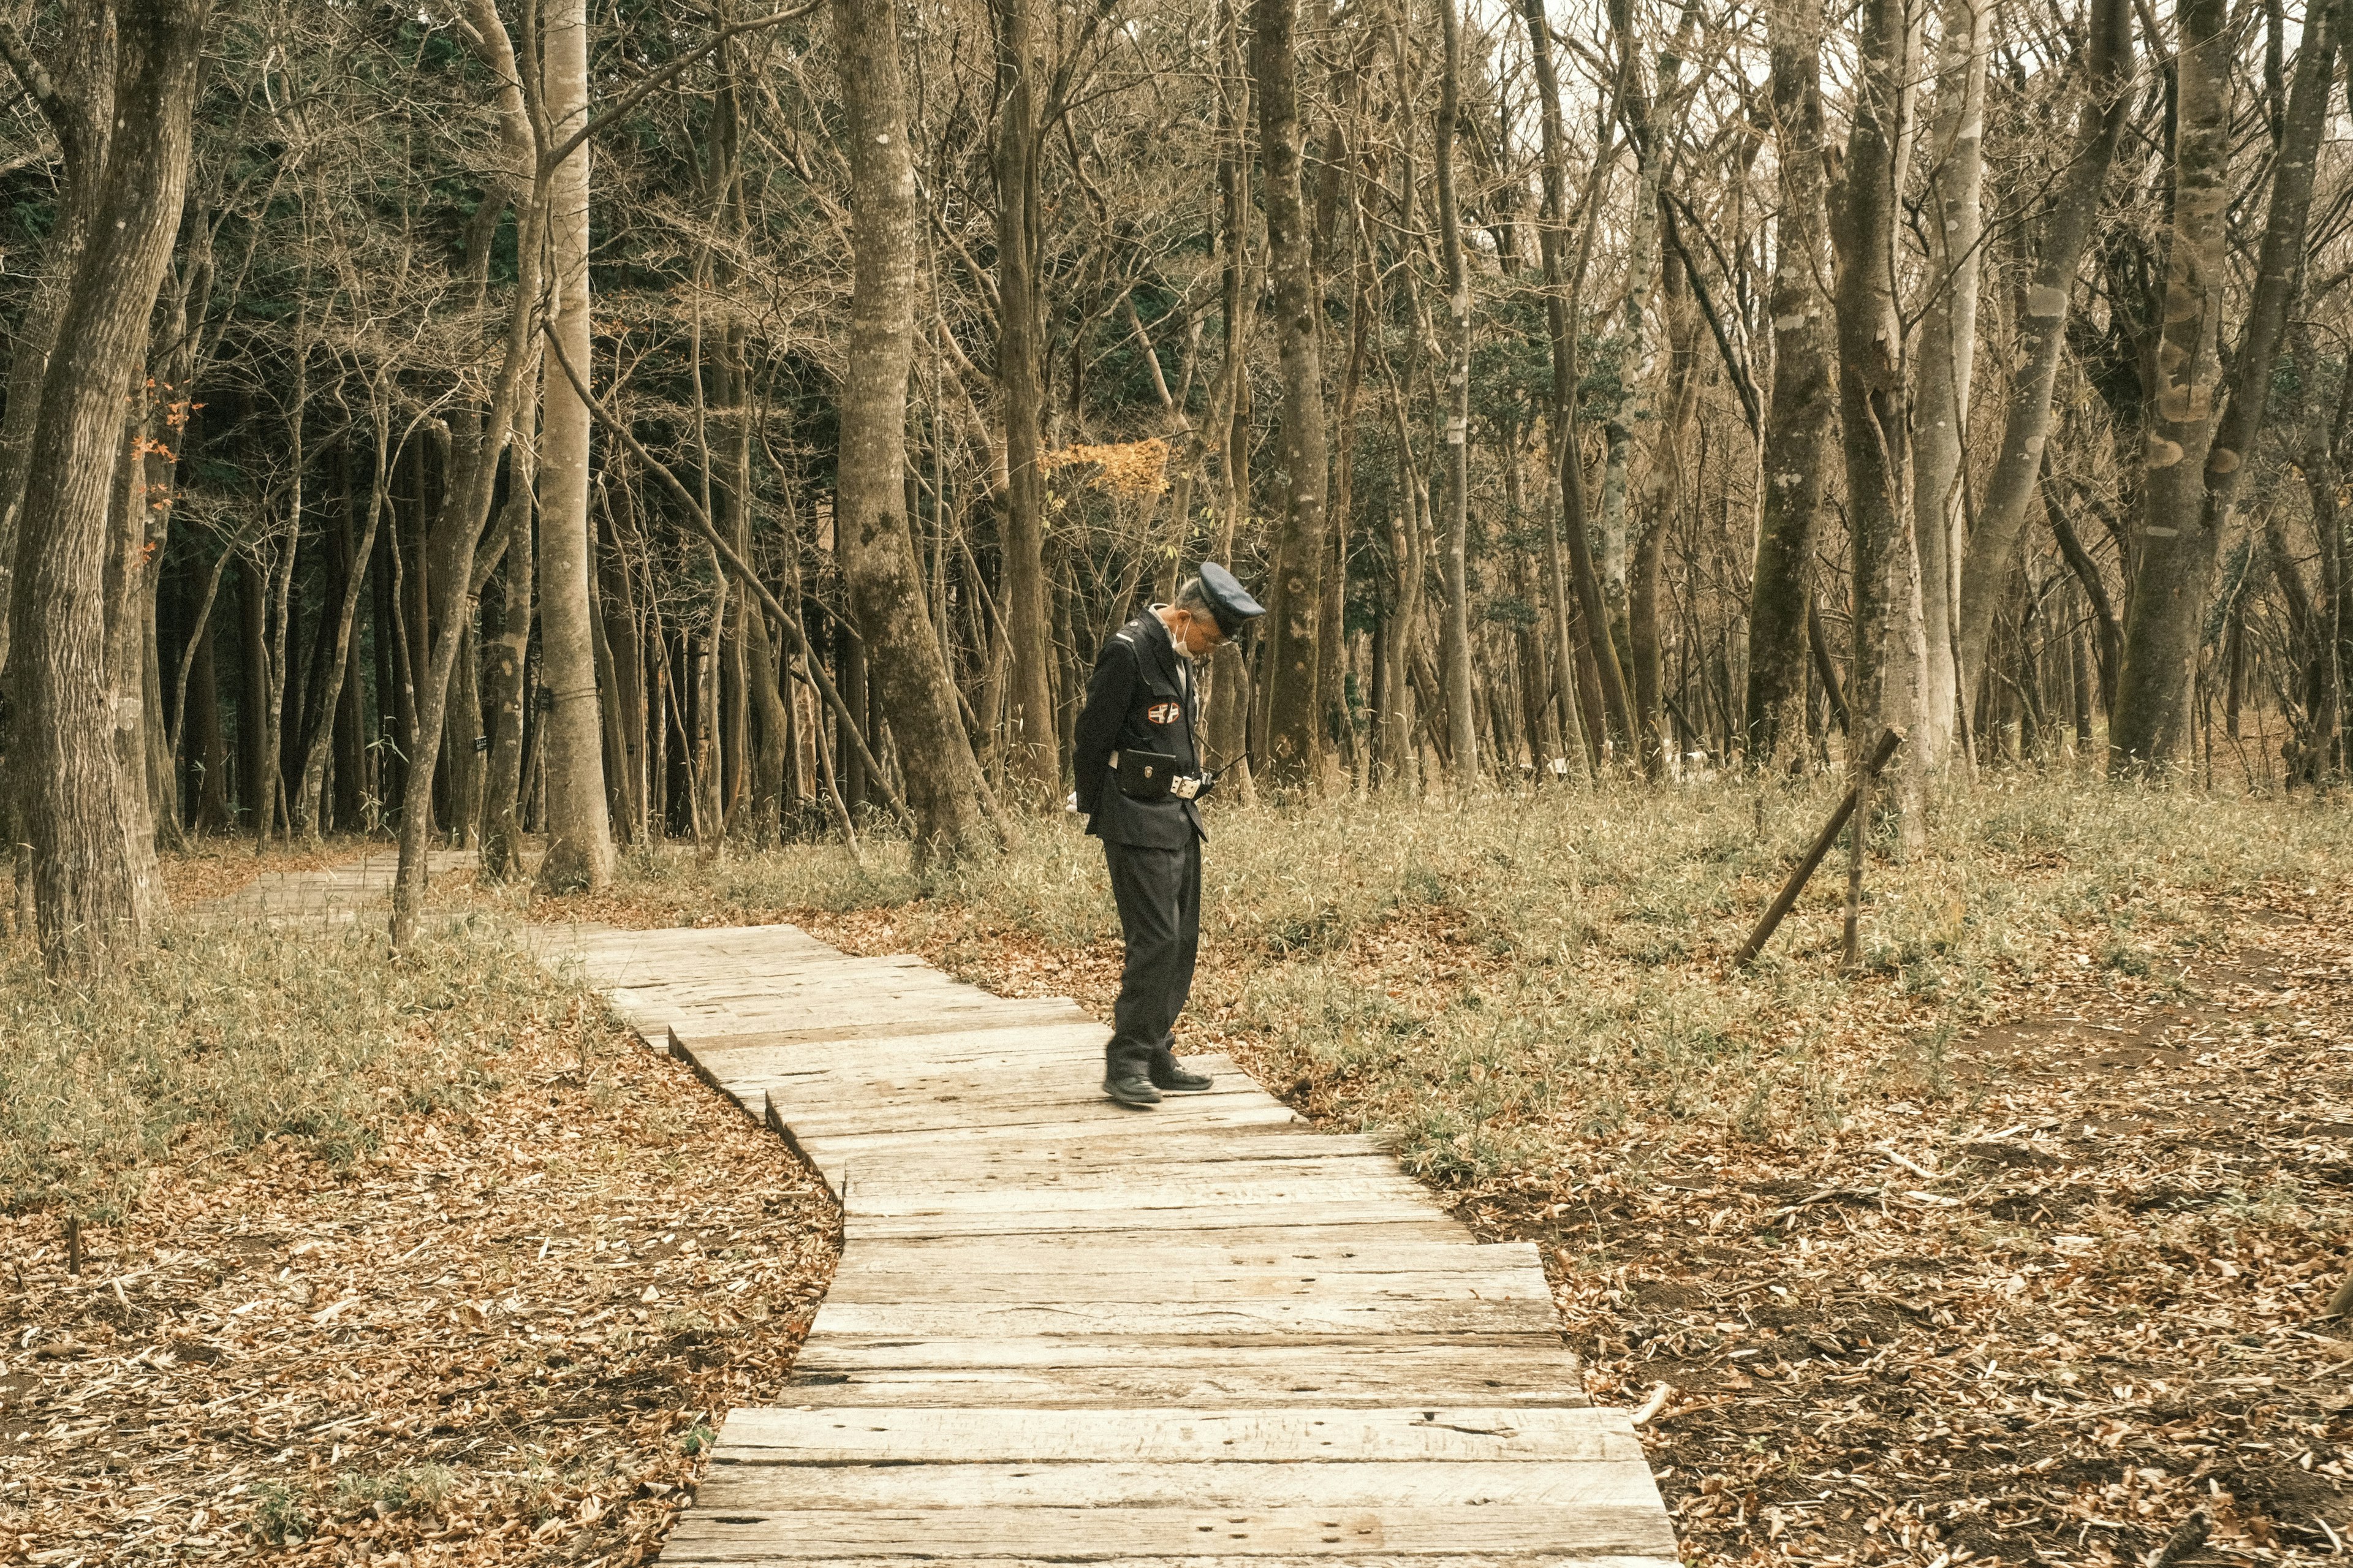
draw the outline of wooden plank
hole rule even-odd
[[[1087,1023],[1102,1030],[1078,1005],[1066,998],[999,999],[997,1009],[967,1018],[952,1018],[937,1022],[927,1019],[881,1022],[851,1026],[789,1024],[751,1028],[721,1028],[702,1025],[690,1026],[679,1037],[681,1049],[696,1050],[712,1047],[782,1047],[870,1041],[912,1040],[928,1035],[955,1035],[989,1031],[1056,1027]]]
[[[1622,1556],[1619,1554],[1567,1554],[1563,1552],[1366,1552],[1359,1549],[1343,1556],[1349,1568],[1681,1568],[1674,1556]],[[1277,1552],[1261,1556],[1218,1556],[1212,1553],[1178,1556],[1128,1556],[1119,1561],[1147,1561],[1155,1568],[1332,1568],[1333,1556],[1286,1556]],[[660,1552],[665,1568],[716,1568],[722,1563],[739,1563],[742,1556],[702,1556],[708,1552],[735,1552],[725,1542],[681,1542]],[[1001,1544],[996,1550],[955,1560],[979,1568],[1059,1568],[1069,1560],[1008,1553]],[[861,1568],[939,1568],[939,1556],[881,1552],[848,1558]]]
[[[1103,1099],[1101,1058],[1092,1053],[1080,1056],[1016,1050],[972,1060],[941,1063],[916,1053],[895,1053],[861,1064],[816,1062],[790,1047],[756,1051],[732,1048],[716,1051],[689,1049],[694,1058],[743,1067],[759,1065],[806,1091],[814,1104],[829,1100],[866,1099],[879,1105],[951,1095],[965,1103],[980,1106],[1024,1103],[1042,1092],[1095,1100]],[[1174,1109],[1247,1096],[1267,1098],[1265,1091],[1226,1057],[1198,1058],[1219,1079],[1208,1090],[1164,1096],[1158,1109]]]
[[[1681,1568],[1674,1557],[1556,1552],[1403,1552],[1353,1550],[1340,1559],[1351,1568]],[[1161,1568],[1335,1568],[1333,1556],[1307,1557],[1277,1553],[1230,1556],[1191,1553],[1154,1557],[1126,1556],[1121,1562],[1149,1562]],[[739,1555],[706,1556],[703,1552],[734,1552],[731,1544],[681,1542],[664,1549],[659,1561],[669,1568],[712,1568],[744,1561]],[[999,1543],[997,1550],[957,1559],[991,1568],[1059,1568],[1074,1559],[1040,1557],[1011,1552]],[[912,1553],[866,1552],[843,1561],[854,1561],[861,1568],[937,1568],[942,1559],[917,1552]]]
[[[694,1053],[766,1051],[787,1054],[792,1061],[816,1069],[853,1071],[880,1063],[946,1066],[1008,1056],[1062,1056],[1100,1064],[1109,1027],[1082,1014],[1068,999],[1050,998],[998,1004],[1002,1010],[985,1024],[942,1028],[918,1025],[892,1033],[812,1039],[807,1028],[776,1035],[681,1035],[680,1048]],[[996,1020],[1018,1016],[1020,1022],[1010,1026]]]
[[[1548,1283],[1539,1269],[1464,1269],[1389,1274],[1317,1273],[1303,1276],[1293,1269],[1219,1269],[1204,1274],[1097,1271],[1088,1268],[1082,1249],[1061,1249],[1066,1255],[1030,1271],[943,1272],[934,1277],[916,1272],[837,1274],[826,1299],[830,1302],[1023,1305],[1109,1303],[1253,1302],[1296,1300],[1404,1302],[1465,1300],[1550,1302]]]
[[[1162,1245],[1128,1249],[1092,1245],[1081,1252],[1047,1244],[1006,1242],[892,1244],[869,1243],[844,1253],[836,1269],[835,1287],[902,1277],[938,1283],[950,1277],[965,1282],[1000,1279],[1014,1283],[1029,1274],[1060,1270],[1065,1263],[1079,1263],[1107,1282],[1135,1276],[1166,1289],[1181,1281],[1296,1274],[1304,1277],[1461,1274],[1470,1277],[1543,1275],[1538,1249],[1531,1243],[1478,1243],[1466,1239],[1435,1244],[1240,1248]]]
[[[1064,1562],[1124,1562],[1214,1553],[1223,1556],[1296,1555],[1350,1561],[1366,1551],[1430,1554],[1551,1552],[1581,1548],[1597,1555],[1672,1558],[1675,1547],[1646,1468],[1638,1463],[1609,1468],[1608,1479],[1624,1479],[1614,1494],[1604,1489],[1571,1511],[1548,1506],[1470,1505],[1451,1508],[1079,1509],[971,1507],[929,1510],[694,1510],[682,1517],[671,1534],[683,1560],[718,1562],[849,1560],[882,1552],[957,1558],[1016,1552]]]
[[[979,1172],[1091,1171],[1111,1166],[1189,1163],[1210,1166],[1237,1160],[1318,1159],[1346,1154],[1384,1158],[1396,1169],[1395,1152],[1384,1140],[1370,1135],[1315,1131],[1304,1122],[1239,1137],[1214,1131],[1165,1126],[1149,1116],[1129,1116],[1053,1131],[990,1130],[988,1137],[968,1144],[943,1145],[936,1138],[887,1132],[844,1139],[846,1154],[861,1148],[893,1155],[893,1168],[907,1169],[931,1151],[938,1163]]]
[[[1538,1464],[1506,1462],[1394,1462],[1296,1464],[1292,1462],[980,1464],[915,1466],[819,1465],[782,1467],[721,1461],[711,1467],[697,1495],[698,1509],[706,1512],[849,1510],[941,1510],[972,1506],[978,1499],[1008,1510],[1043,1508],[1174,1509],[1197,1512],[1292,1508],[1415,1509],[1494,1506],[1574,1508],[1617,1503],[1649,1477],[1626,1474],[1630,1461]]]
[[[1092,1101],[1048,1104],[1004,1112],[984,1121],[953,1104],[905,1109],[895,1119],[905,1137],[983,1142],[1013,1135],[1031,1137],[1054,1129],[1095,1133],[1109,1126],[1123,1123],[1134,1126],[1177,1124],[1195,1131],[1212,1128],[1292,1127],[1302,1121],[1292,1110],[1270,1100],[1236,1099],[1216,1105],[1179,1104],[1142,1111],[1126,1110],[1100,1098]],[[768,1124],[781,1131],[786,1128],[811,1151],[829,1139],[841,1145],[844,1159],[851,1154],[850,1143],[868,1143],[876,1137],[873,1117],[848,1112],[829,1116],[802,1115],[787,1121],[772,1096],[766,1105]]]
[[[917,1460],[945,1464],[1091,1462],[1337,1462],[1493,1460],[1555,1464],[1641,1460],[1642,1449],[1624,1410],[1612,1408],[1514,1409],[1452,1407],[1375,1411],[1305,1406],[1250,1411],[949,1409],[923,1412],[746,1408],[727,1416],[722,1436],[737,1452],[733,1463],[901,1463]]]
[[[1282,1299],[1173,1301],[871,1301],[825,1300],[810,1328],[810,1334],[943,1336],[971,1333],[997,1337],[1161,1333],[1228,1336],[1315,1333],[1386,1333],[1440,1338],[1460,1334],[1539,1333],[1556,1328],[1555,1310],[1549,1300],[1478,1298],[1466,1294],[1456,1298],[1412,1300],[1324,1296]]]
[[[1250,1138],[1304,1133],[1311,1123],[1271,1098],[1254,1106],[1247,1100],[1226,1107],[1207,1121],[1191,1113],[1173,1121],[1157,1119],[1157,1111],[1105,1115],[1113,1107],[1085,1108],[1067,1114],[984,1125],[933,1125],[897,1131],[812,1128],[805,1118],[797,1131],[814,1143],[822,1140],[843,1160],[907,1152],[943,1152],[961,1147],[976,1151],[1018,1145],[1031,1147],[1058,1139],[1115,1149],[1123,1146],[1147,1149],[1186,1137],[1210,1138],[1225,1126],[1251,1127]]]
[[[1145,1404],[1206,1408],[1250,1407],[1304,1398],[1351,1407],[1388,1407],[1418,1398],[1451,1403],[1475,1400],[1494,1404],[1556,1405],[1584,1403],[1577,1365],[1557,1351],[1541,1365],[1482,1350],[1481,1365],[1418,1365],[1396,1355],[1377,1362],[1359,1357],[1331,1366],[1320,1347],[1311,1359],[1293,1352],[1261,1355],[1254,1344],[1187,1348],[1225,1351],[1208,1365],[1170,1365],[1132,1358],[1103,1365],[1023,1367],[915,1367],[847,1373],[814,1371],[789,1381],[778,1397],[795,1405],[922,1408],[1012,1404],[1045,1408],[1126,1407]],[[1451,1345],[1425,1348],[1425,1357],[1458,1355]]]
[[[916,1159],[912,1151],[856,1163],[867,1199],[874,1201],[919,1194],[1085,1194],[1104,1191],[1132,1192],[1164,1187],[1177,1189],[1204,1182],[1268,1184],[1334,1181],[1409,1184],[1418,1201],[1429,1201],[1428,1189],[1402,1175],[1395,1157],[1383,1153],[1315,1155],[1275,1148],[1261,1157],[1249,1148],[1251,1140],[1236,1138],[1229,1157],[1215,1161],[1143,1158],[1129,1162],[1100,1161],[1061,1168],[1029,1166],[979,1168],[955,1160]]]
[[[1426,1217],[1386,1201],[1347,1205],[1324,1204],[1237,1205],[1213,1212],[1198,1207],[1146,1210],[1108,1209],[1075,1214],[955,1215],[916,1216],[870,1216],[851,1211],[845,1218],[845,1240],[1036,1236],[1067,1236],[1078,1238],[1132,1237],[1154,1232],[1195,1235],[1199,1240],[1262,1238],[1282,1231],[1324,1240],[1345,1235],[1384,1238],[1438,1240],[1461,1237],[1461,1225],[1433,1209]]]
[[[854,1163],[849,1169],[856,1189],[853,1209],[860,1219],[1058,1215],[1073,1216],[1102,1212],[1145,1213],[1173,1209],[1210,1212],[1238,1205],[1321,1203],[1345,1205],[1393,1203],[1403,1212],[1443,1213],[1427,1189],[1394,1172],[1355,1174],[1293,1173],[1284,1161],[1263,1172],[1245,1165],[1215,1173],[1122,1182],[1113,1177],[1100,1184],[1043,1185],[999,1190],[943,1191],[881,1179],[870,1184]]]

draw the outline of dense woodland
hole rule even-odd
[[[1455,790],[1847,767],[1889,726],[1906,732],[1880,808],[1908,837],[1943,776],[1999,766],[2174,771],[2200,784],[2324,785],[2345,771],[2344,668],[2353,655],[2353,161],[2346,153],[2345,5],[2132,0],[1537,0],[1473,8],[1451,0],[826,1],[772,9],[764,0],[41,0],[4,8],[6,388],[0,447],[8,781],[20,903],[58,967],[141,937],[159,912],[153,856],[188,835],[398,832],[405,866],[396,936],[413,922],[428,845],[478,846],[490,872],[518,876],[524,836],[544,834],[543,886],[596,884],[621,846],[904,831],[923,862],[954,860],[1066,790],[1071,722],[1099,641],[1203,557],[1229,561],[1271,612],[1210,668],[1210,750],[1258,794]]]

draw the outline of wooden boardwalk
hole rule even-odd
[[[537,927],[547,961],[579,964],[649,1043],[676,1054],[801,1152],[842,1200],[846,1243],[838,1273],[778,1407],[736,1409],[724,1422],[705,1485],[662,1552],[664,1564],[1159,1563],[1618,1564],[1665,1568],[1677,1549],[1628,1414],[1587,1402],[1532,1246],[1479,1244],[1370,1140],[1314,1131],[1224,1058],[1208,1059],[1216,1089],[1127,1111],[1099,1094],[1104,1028],[1070,1002],[997,999],[905,957],[853,959],[789,926],[647,931]]]

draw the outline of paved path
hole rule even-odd
[[[838,1273],[778,1407],[737,1409],[724,1422],[705,1485],[664,1546],[663,1564],[991,1563],[1356,1564],[1671,1564],[1675,1542],[1627,1413],[1588,1404],[1532,1246],[1480,1244],[1370,1140],[1315,1132],[1222,1058],[1215,1090],[1126,1111],[1099,1095],[1103,1028],[1070,1002],[997,999],[905,957],[853,959],[789,926],[649,931],[539,927],[534,940],[550,963],[577,963],[649,1043],[670,1049],[804,1153],[843,1201],[845,1246]]]

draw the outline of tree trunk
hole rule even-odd
[[[1920,709],[1896,766],[1904,771],[1934,774],[1943,769],[1958,719],[1955,629],[1969,479],[1965,467],[1975,357],[1982,249],[1983,125],[1993,5],[1987,0],[1943,0],[1934,111],[1929,136],[1927,298],[1922,318],[1915,413],[1914,528],[1918,548],[1926,651]]]
[[[518,406],[513,441],[509,451],[505,520],[501,529],[507,542],[495,596],[485,598],[481,612],[480,724],[491,742],[485,760],[480,837],[482,875],[494,881],[517,881],[523,876],[521,797],[522,786],[523,688],[533,621],[536,554],[533,529],[533,409],[527,399]],[[542,360],[541,376],[560,378],[561,373]]]
[[[2188,760],[2192,716],[2190,691],[2219,555],[2231,524],[2235,489],[2261,431],[2285,323],[2300,282],[2316,166],[2342,23],[2337,3],[2315,9],[2307,22],[2280,146],[2251,303],[2225,389],[2219,355],[2229,247],[2232,37],[2227,6],[2219,0],[2182,0],[2177,68],[2177,122],[2171,244],[2146,453],[2142,538],[2126,617],[2124,658],[2110,735],[2111,763],[2120,770]]]
[[[104,197],[102,176],[111,130],[117,65],[113,0],[73,0],[56,31],[57,45],[46,60],[37,59],[12,26],[0,24],[8,65],[58,138],[62,164],[55,215],[40,249],[31,292],[12,344],[5,419],[0,425],[0,667],[14,668],[9,638],[24,502],[30,479],[32,446],[59,321],[69,304],[96,209]]]
[[[1996,609],[2016,568],[2019,545],[2042,474],[2052,419],[2052,395],[2078,268],[2098,216],[2099,201],[2129,111],[2127,98],[2133,61],[2131,0],[2091,0],[2081,104],[2071,158],[2044,224],[2037,261],[2024,294],[2015,355],[2021,366],[2011,373],[1998,458],[1984,502],[1978,510],[1963,564],[1956,643],[1958,690],[1965,700],[1980,689]]]
[[[1303,195],[1296,41],[1298,0],[1254,0],[1257,92],[1269,254],[1273,280],[1272,311],[1282,392],[1282,506],[1261,640],[1261,679],[1267,682],[1266,770],[1278,784],[1310,789],[1315,787],[1319,743],[1316,682],[1322,602],[1321,573],[1325,560],[1327,441],[1318,325],[1322,300],[1314,275],[1310,226]]]
[[[1629,646],[1632,655],[1640,763],[1651,777],[1666,777],[1669,754],[1676,749],[1666,713],[1661,605],[1664,549],[1684,488],[1684,449],[1697,409],[1697,333],[1701,323],[1683,268],[1668,268],[1662,294],[1669,344],[1664,396],[1657,401],[1661,413],[1639,509],[1640,531],[1628,586]]]
[[[983,780],[966,737],[924,599],[904,507],[906,384],[913,354],[917,255],[913,180],[896,8],[885,0],[832,0],[851,189],[854,278],[848,359],[840,391],[834,531],[849,595],[861,631],[871,679],[890,717],[913,813],[917,869],[954,863],[984,843]]]
[[[1030,809],[1050,805],[1060,793],[1061,765],[1056,741],[1044,560],[1045,479],[1039,416],[1042,396],[1038,104],[1045,64],[1029,0],[990,0],[996,26],[998,120],[995,147],[998,389],[1004,405],[1006,475],[998,614],[1008,644],[1005,774],[1010,796]]]
[[[1576,446],[1577,345],[1571,325],[1571,295],[1582,283],[1567,278],[1567,150],[1558,79],[1552,48],[1552,33],[1542,0],[1521,0],[1521,15],[1527,30],[1539,103],[1542,205],[1538,235],[1544,280],[1552,385],[1547,426],[1556,503],[1546,507],[1546,560],[1556,673],[1565,724],[1589,771],[1599,757],[1599,735],[1588,733],[1578,711],[1579,668],[1572,633],[1569,568],[1564,548],[1567,505],[1562,490]],[[1577,258],[1581,268],[1590,247],[1584,247]],[[1599,195],[1599,168],[1593,196]]]
[[[347,510],[339,525],[343,535],[342,592],[328,613],[332,616],[332,640],[321,686],[332,710],[340,711],[355,626],[377,531],[388,500],[390,446],[388,407],[380,396],[372,405],[375,458],[366,520],[355,543],[352,541]],[[338,723],[323,716],[314,726],[306,749],[295,805],[296,824],[315,845],[321,835],[328,759],[336,736]],[[343,501],[348,510],[351,498],[346,485]]]
[[[563,374],[543,375],[543,426],[539,473],[541,668],[553,705],[543,716],[548,841],[536,880],[543,892],[601,889],[610,879],[613,861],[593,638],[588,498],[592,416],[586,402]],[[548,194],[554,291],[550,327],[577,373],[593,385],[589,271],[590,146],[585,142],[551,174]],[[543,41],[545,116],[559,144],[588,120],[587,0],[555,0],[546,5]]]
[[[1645,55],[1630,0],[1609,0],[1609,26],[1620,58],[1616,101],[1636,159],[1636,180],[1628,236],[1626,282],[1612,335],[1620,390],[1605,420],[1605,458],[1600,512],[1601,574],[1611,625],[1623,630],[1631,540],[1628,494],[1636,426],[1649,421],[1654,353],[1648,323],[1649,301],[1660,272],[1660,203],[1668,167],[1683,59],[1695,36],[1696,8],[1686,5],[1673,40],[1658,53],[1655,98],[1646,83]]]
[[[1453,783],[1458,790],[1476,787],[1480,778],[1472,679],[1467,557],[1469,520],[1468,421],[1470,396],[1471,299],[1455,176],[1455,150],[1461,65],[1461,26],[1454,0],[1440,0],[1444,52],[1434,151],[1440,247],[1447,292],[1448,321],[1443,475],[1445,501],[1442,516],[1442,579],[1445,595],[1441,664]]]
[[[1858,769],[1888,728],[1909,728],[1918,715],[1926,653],[1917,553],[1912,533],[1911,461],[1904,328],[1897,310],[1898,194],[1904,190],[1918,46],[1904,0],[1866,0],[1859,14],[1858,68],[1852,120],[1831,232],[1837,253],[1835,303],[1840,355],[1839,385],[1854,584],[1854,665],[1851,698],[1850,755]],[[1892,803],[1908,841],[1920,831],[1918,803],[1903,780],[1891,780]],[[1870,820],[1858,812],[1858,840]]]
[[[1778,225],[1767,307],[1773,333],[1773,379],[1763,438],[1765,479],[1750,598],[1746,750],[1753,765],[1780,771],[1803,754],[1811,573],[1834,414],[1832,338],[1821,286],[1828,250],[1821,87],[1822,0],[1775,0],[1767,14],[1770,67],[1769,90],[1778,140]]]
[[[475,558],[494,498],[497,471],[521,403],[528,393],[527,372],[537,357],[543,247],[546,244],[551,180],[535,173],[527,187],[515,183],[493,187],[485,199],[502,205],[523,189],[517,222],[517,277],[497,371],[467,451],[454,455],[443,503],[420,556],[437,600],[427,647],[420,648],[426,667],[417,686],[416,735],[399,836],[399,858],[389,930],[396,951],[413,943],[424,895],[431,811],[431,781],[442,735],[450,679],[464,637],[467,601],[480,591]],[[534,142],[521,97],[519,68],[494,0],[466,0],[473,35],[467,39],[496,82],[501,142],[511,168],[534,168]],[[587,698],[591,744],[596,743],[593,685]],[[603,803],[600,788],[595,800],[601,831]]]
[[[214,625],[207,620],[196,642],[188,665],[186,740],[180,748],[185,763],[198,770],[192,822],[197,832],[216,834],[229,831],[233,825],[227,791],[228,771],[227,750],[221,719]]]
[[[142,780],[127,774],[121,715],[144,711],[135,695],[142,671],[106,658],[106,572],[110,503],[121,466],[125,408],[182,211],[206,5],[166,0],[126,0],[111,18],[105,6],[72,7],[68,28],[113,28],[114,56],[69,89],[90,96],[52,118],[68,147],[69,203],[87,203],[91,223],[65,289],[30,441],[12,601],[18,797],[27,840],[38,942],[51,973],[88,973],[112,953],[142,943],[164,904]]]

